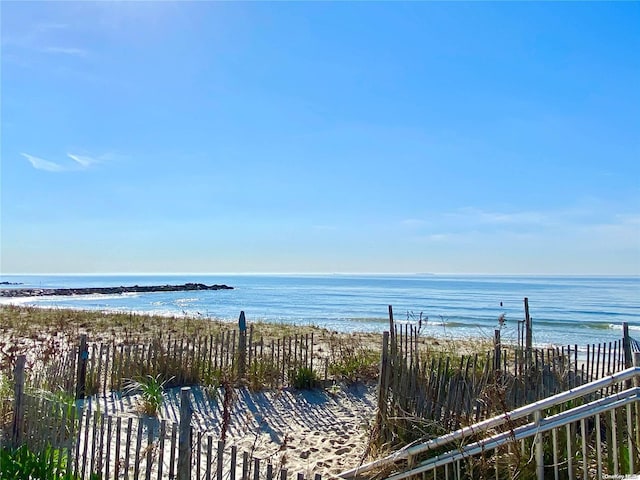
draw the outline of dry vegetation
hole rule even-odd
[[[168,335],[179,338],[215,334],[236,326],[232,323],[204,318],[163,316],[131,313],[110,312],[8,305],[0,306],[0,320],[2,336],[19,342],[25,338],[38,342],[54,336],[62,340],[75,342],[80,334],[87,334],[92,342],[143,343]],[[256,334],[271,338],[280,337],[289,333],[310,333],[324,330],[315,327],[295,326],[280,324],[255,323]]]
[[[132,313],[124,313],[22,306],[4,305],[0,307],[0,370],[7,365],[8,361],[20,354],[28,353],[32,356],[37,352],[38,356],[44,358],[70,346],[77,345],[80,334],[86,334],[90,343],[112,343],[119,345],[147,344],[165,338],[193,338],[199,336],[216,335],[235,327],[235,324],[205,318],[173,317]],[[255,334],[266,339],[279,338],[294,332],[300,334],[326,331],[312,327],[296,327],[280,324],[253,323]]]
[[[199,317],[173,317],[142,314],[6,305],[1,305],[0,310],[0,370],[6,369],[17,355],[25,353],[43,360],[71,346],[76,347],[80,334],[86,334],[90,343],[144,344],[170,337],[175,339],[214,335],[236,328],[237,323]],[[329,357],[332,363],[337,363],[340,358],[367,357],[370,362],[378,358],[381,347],[381,333],[341,333],[314,326],[294,325],[279,323],[252,322],[255,340],[261,337],[267,342],[287,336],[313,334],[318,347],[316,354],[323,358]],[[423,336],[420,340],[422,352],[426,354],[443,353],[456,356],[466,352],[483,352],[490,348],[490,340],[470,339],[466,340],[434,338]]]

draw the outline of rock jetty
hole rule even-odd
[[[102,287],[80,288],[20,288],[0,289],[0,297],[24,297],[47,296],[61,296],[80,295],[103,294],[143,293],[156,292],[191,291],[198,290],[229,290],[234,288],[226,285],[209,285],[198,283],[187,283],[180,285],[137,286]]]

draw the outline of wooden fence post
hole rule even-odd
[[[217,446],[217,461],[216,476],[216,480],[223,480],[224,448],[225,442],[219,439]],[[235,465],[232,465],[232,469],[235,470]]]
[[[623,325],[623,341],[624,361],[625,369],[633,367],[633,359],[631,347],[631,343],[629,333],[629,326],[627,322],[623,322],[622,327]]]
[[[530,368],[532,361],[532,329],[531,318],[529,312],[529,307],[528,298],[526,297],[524,298],[525,318],[525,343],[526,357],[527,367]]]
[[[241,380],[244,378],[246,369],[246,337],[247,333],[246,320],[244,311],[241,310],[238,323],[239,325],[239,334],[238,357],[238,379]]]
[[[524,367],[525,377],[526,399],[527,402],[532,402],[535,398],[535,393],[536,387],[534,378],[535,376],[533,371],[534,367],[532,340],[532,324],[529,312],[529,306],[528,299],[526,296],[524,299],[525,319],[524,324],[525,346]]]
[[[397,350],[396,335],[396,331],[394,321],[392,304],[388,306],[389,318],[389,323],[390,331],[389,329],[390,339],[390,351],[392,359],[387,361],[390,365],[392,360],[394,363]]]
[[[11,438],[13,447],[18,447],[22,443],[22,439],[24,416],[24,411],[25,407],[24,402],[24,393],[25,373],[26,355],[19,355],[16,361],[16,365],[14,371],[14,401],[13,418]]]
[[[377,407],[378,409],[376,422],[377,424],[379,435],[381,435],[381,443],[384,443],[386,435],[385,429],[388,403],[389,373],[389,332],[383,332],[383,340],[382,349],[379,372]]]
[[[86,385],[86,374],[89,352],[88,353],[87,334],[82,334],[80,338],[80,343],[78,351],[77,371],[76,390],[76,400],[84,398]]]
[[[191,387],[181,387],[180,414],[178,449],[177,480],[191,480],[191,453],[192,449],[191,428],[191,424],[192,408],[190,400]]]
[[[500,329],[495,329],[494,334],[494,370],[501,370],[501,334]]]

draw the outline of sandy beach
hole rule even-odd
[[[302,390],[298,391],[289,389],[252,392],[245,388],[233,389],[230,410],[230,420],[226,429],[226,450],[236,445],[238,453],[246,452],[266,463],[273,465],[275,471],[283,467],[293,474],[304,473],[307,478],[312,478],[314,474],[321,474],[323,478],[330,478],[361,463],[366,454],[371,426],[375,413],[375,386],[357,383],[349,385],[338,385],[328,389]],[[191,395],[193,412],[192,423],[195,432],[221,437],[224,423],[223,401],[224,393],[222,389],[210,390],[196,386],[191,389]],[[139,418],[139,395],[122,396],[118,392],[107,396],[90,398],[86,404],[90,410],[103,412],[114,418]],[[165,391],[164,401],[156,419],[147,419],[156,425],[162,420],[178,423],[179,418],[180,388]],[[205,469],[206,461],[203,451],[200,461]]]

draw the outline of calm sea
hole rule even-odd
[[[2,300],[38,306],[149,313],[180,316],[201,316],[232,321],[237,320],[240,310],[244,310],[249,320],[288,324],[311,324],[339,331],[382,331],[388,326],[388,305],[393,305],[395,320],[417,322],[421,313],[426,322],[426,333],[439,337],[491,337],[501,314],[506,314],[506,322],[502,329],[502,339],[517,341],[517,321],[524,318],[523,298],[528,296],[535,344],[574,344],[583,345],[619,339],[622,334],[622,322],[629,322],[632,337],[640,340],[640,277],[590,277],[404,275],[237,275],[107,276],[26,276],[2,275],[0,281],[22,283],[21,287],[81,287],[180,284],[188,282],[221,283],[233,286],[234,290],[39,298]]]

